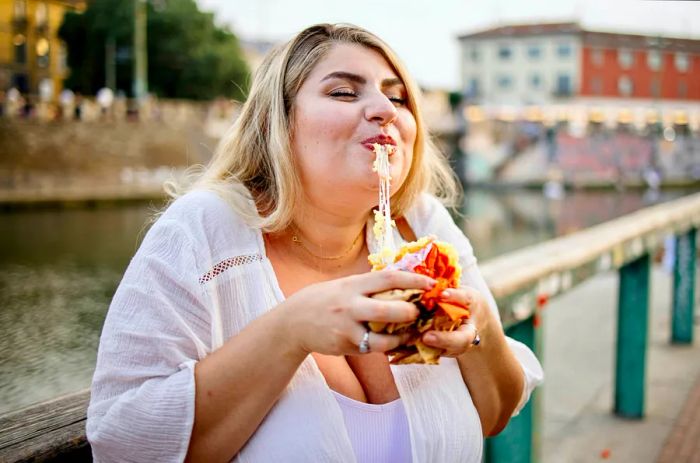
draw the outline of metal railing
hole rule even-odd
[[[700,222],[700,193],[676,200],[647,208],[571,235],[555,239],[493,259],[483,264],[481,269],[498,302],[507,334],[531,347],[536,353],[542,349],[537,328],[540,311],[548,300],[599,273],[618,269],[620,278],[614,414],[640,420],[644,415],[644,376],[647,336],[650,255],[670,233],[676,236],[673,307],[671,343],[692,343],[696,254],[696,231]],[[89,398],[89,389],[0,417],[0,461],[90,461],[89,447],[85,437],[86,408]],[[490,462],[526,462],[538,460],[539,437],[537,414],[531,401],[500,435],[487,439],[485,461]]]

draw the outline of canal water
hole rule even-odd
[[[94,367],[100,331],[110,300],[131,257],[134,253],[154,211],[154,205],[131,204],[112,208],[43,210],[0,212],[0,414],[88,387]],[[547,200],[538,190],[497,192],[479,190],[467,192],[460,216],[456,220],[471,239],[477,257],[481,260],[597,224],[651,204],[676,198],[691,192],[675,190],[653,195],[638,191],[574,192],[559,200]]]

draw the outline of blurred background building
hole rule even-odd
[[[629,103],[662,99],[691,104],[700,100],[700,40],[593,31],[584,29],[576,23],[543,23],[535,24],[499,26],[459,37],[462,53],[462,82],[467,96],[475,102],[490,104],[546,104],[584,97],[597,100],[609,99]]]
[[[0,5],[0,89],[14,87],[24,93],[40,93],[40,86],[51,89],[53,93],[59,93],[68,72],[66,64],[66,48],[56,34],[62,22],[66,11],[81,11],[85,9],[85,1],[73,0],[1,0]]]

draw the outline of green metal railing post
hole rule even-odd
[[[679,344],[691,344],[693,336],[693,327],[695,292],[696,242],[696,229],[692,228],[686,233],[676,236],[675,241],[674,275],[673,290],[672,331],[671,343]]]
[[[485,440],[484,462],[489,463],[505,462],[512,463],[528,463],[537,460],[534,450],[537,446],[538,431],[535,422],[535,402],[537,398],[537,391],[534,391],[531,399],[520,412],[518,416],[512,418],[506,428],[497,436]],[[507,335],[525,344],[536,352],[534,317],[531,317],[505,330]]]
[[[629,418],[641,418],[644,414],[645,364],[647,341],[650,270],[650,258],[648,253],[621,267],[619,273],[620,277],[619,286],[617,344],[614,412],[619,416]]]

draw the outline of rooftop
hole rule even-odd
[[[700,39],[669,37],[651,34],[646,35],[621,32],[601,31],[589,30],[575,22],[559,22],[553,23],[514,24],[502,25],[459,36],[459,40],[470,39],[482,39],[508,37],[520,37],[546,35],[579,35],[589,45],[599,45],[635,48],[660,48],[700,53]]]

